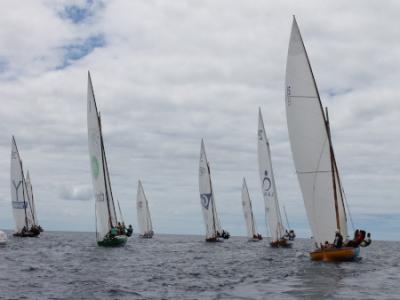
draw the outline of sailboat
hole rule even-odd
[[[206,155],[204,142],[202,139],[201,146],[199,168],[199,187],[200,197],[203,215],[206,231],[206,242],[215,242],[220,241],[220,238],[228,239],[230,237],[229,233],[222,229],[216,208],[214,195],[211,181],[211,177],[209,164]]]
[[[110,178],[104,146],[102,133],[101,118],[98,112],[93,89],[90,73],[88,73],[87,108],[88,141],[92,180],[95,198],[96,224],[96,238],[98,246],[112,247],[125,245],[127,241],[127,237],[125,228],[121,226],[117,215],[115,203],[112,192]],[[122,213],[119,209],[121,220],[122,218]],[[118,199],[116,201],[119,207]]]
[[[242,189],[242,203],[245,220],[246,222],[247,234],[249,241],[257,241],[262,240],[262,238],[261,234],[257,233],[254,216],[253,214],[252,205],[245,178],[243,178]]]
[[[29,195],[28,189],[23,170],[22,161],[20,157],[14,136],[12,136],[11,147],[11,159],[10,176],[11,180],[10,182],[12,206],[15,224],[15,231],[14,236],[23,237],[35,237],[40,234],[40,230],[35,220],[34,214]]]
[[[0,246],[3,246],[7,244],[7,234],[5,232],[1,231],[0,232]]]
[[[271,237],[271,241],[270,245],[273,247],[291,247],[291,243],[289,241],[289,233],[285,228],[282,219],[279,205],[271,158],[271,154],[269,142],[266,135],[261,110],[259,108],[258,131],[258,162],[260,179],[262,192],[265,204],[265,213]]]
[[[152,238],[154,233],[153,231],[152,224],[148,202],[146,195],[145,195],[143,187],[141,182],[139,179],[138,183],[137,200],[137,210],[138,224],[140,237],[147,238]]]
[[[334,242],[348,238],[347,215],[345,207],[343,187],[341,182],[333,148],[327,108],[325,114],[307,53],[295,17],[293,21],[288,51],[286,71],[286,108],[289,136],[295,167],[315,245],[315,250],[310,253],[312,260],[337,261],[352,260],[360,254],[359,242],[337,244]]]

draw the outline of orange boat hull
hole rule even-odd
[[[350,261],[355,259],[359,254],[359,248],[348,247],[344,247],[342,248],[335,248],[319,249],[312,252],[310,254],[311,259],[317,261],[331,262]]]

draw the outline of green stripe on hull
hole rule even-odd
[[[111,238],[106,238],[100,241],[97,241],[98,246],[107,247],[118,247],[123,246],[125,245],[127,241],[127,237],[125,236],[117,236],[110,239]]]

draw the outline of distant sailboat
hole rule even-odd
[[[2,231],[0,231],[0,246],[3,246],[7,244],[7,237],[6,233],[5,233]]]
[[[352,247],[342,247],[342,239],[348,237],[347,220],[343,190],[337,166],[331,138],[328,113],[324,113],[316,83],[297,23],[294,17],[293,21],[288,53],[286,71],[286,110],[289,135],[294,162],[306,209],[307,215],[315,244],[316,250],[310,253],[312,259],[328,261],[352,259],[359,255],[359,242],[355,240]]]
[[[215,200],[211,181],[211,177],[209,164],[206,156],[205,147],[202,139],[201,146],[199,168],[199,189],[203,215],[204,220],[206,229],[206,241],[210,242],[214,242],[219,241],[220,237],[227,239],[230,237],[229,233],[222,229],[218,216],[215,204]]]
[[[120,223],[117,214],[112,192],[109,172],[106,158],[102,133],[100,113],[98,113],[92,84],[90,74],[88,74],[87,109],[88,139],[92,179],[93,186],[95,197],[96,223],[96,233],[97,245],[102,246],[111,247],[124,245],[127,240],[126,230],[119,225]],[[120,211],[121,219],[122,216]]]
[[[289,232],[284,227],[282,220],[277,193],[274,175],[272,166],[271,153],[268,139],[267,139],[262,116],[261,109],[259,109],[258,132],[258,160],[259,170],[262,192],[264,198],[266,217],[271,236],[271,247],[290,247],[292,243],[289,243]]]
[[[262,235],[257,232],[252,207],[251,201],[246,182],[245,178],[243,178],[242,191],[242,203],[246,225],[247,231],[247,235],[250,241],[257,241],[262,240]]]
[[[137,213],[138,221],[139,233],[141,237],[146,238],[152,238],[154,233],[153,231],[152,224],[148,202],[146,195],[145,195],[143,187],[141,182],[139,179],[138,183],[137,200]]]
[[[22,162],[19,154],[14,136],[13,136],[11,146],[11,161],[10,174],[11,182],[10,182],[12,206],[15,223],[15,231],[14,236],[25,237],[34,237],[39,235],[41,230],[35,220],[34,213],[28,191],[28,189],[23,170]]]

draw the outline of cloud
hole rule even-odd
[[[92,199],[93,197],[93,190],[91,186],[80,186],[68,187],[64,186],[60,189],[59,196],[60,198],[64,200],[70,200],[87,201]]]
[[[207,155],[210,161],[217,204],[222,223],[235,234],[245,233],[240,201],[241,177],[246,176],[259,229],[266,232],[263,203],[260,191],[256,153],[257,110],[261,107],[272,150],[272,157],[280,201],[285,203],[292,226],[309,237],[304,207],[294,168],[288,139],[284,101],[285,66],[292,14],[296,14],[324,105],[329,106],[332,133],[336,155],[353,218],[361,226],[369,226],[378,220],[372,214],[400,211],[398,197],[400,144],[397,90],[400,45],[396,42],[399,4],[395,1],[376,3],[338,1],[326,3],[311,1],[306,3],[261,1],[248,2],[238,1],[118,1],[108,2],[86,1],[43,1],[27,2],[22,6],[13,1],[3,3],[0,24],[0,96],[2,100],[0,142],[0,169],[9,170],[10,134],[15,134],[25,167],[30,170],[38,205],[38,212],[47,227],[55,226],[51,215],[60,210],[59,223],[69,229],[69,221],[74,215],[74,227],[92,231],[94,207],[90,201],[66,201],[62,199],[90,199],[91,178],[87,146],[86,107],[87,70],[91,71],[97,103],[102,116],[104,138],[114,195],[120,202],[129,223],[136,219],[135,203],[137,179],[142,179],[150,204],[155,230],[171,233],[204,233],[198,190],[197,172],[201,138],[205,139]],[[0,199],[9,199],[9,174],[3,171],[0,175]],[[9,220],[10,211],[1,210],[0,226],[11,227]],[[384,223],[380,223],[374,237],[388,238]]]

